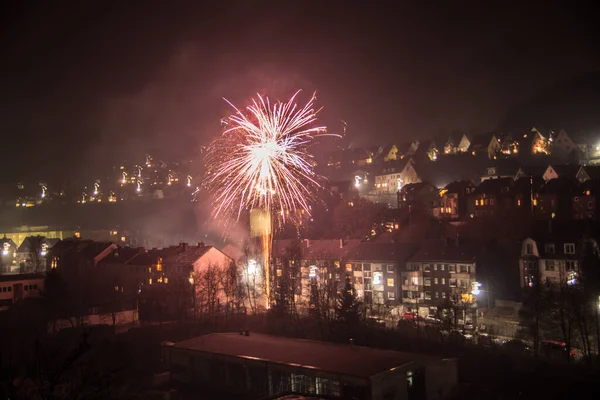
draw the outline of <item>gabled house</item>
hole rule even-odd
[[[473,136],[471,143],[470,149],[469,151],[474,155],[485,154],[489,159],[493,159],[501,150],[501,146],[500,141],[495,134],[491,133],[487,134],[478,134]]]
[[[553,156],[556,156],[564,159],[577,160],[584,158],[584,153],[578,144],[568,135],[564,129],[561,129],[553,140],[552,143],[551,152]]]
[[[395,195],[404,185],[421,182],[414,165],[414,163],[411,158],[406,158],[396,162],[384,165],[381,173],[375,176],[375,186],[374,188],[375,194],[391,194]]]
[[[527,154],[550,154],[551,139],[552,131],[546,131],[540,128],[533,127],[530,131],[524,134],[520,141],[519,147],[522,153]]]
[[[431,214],[435,208],[439,207],[440,200],[439,189],[433,185],[427,182],[421,182],[404,185],[398,193],[398,208],[409,208],[412,210],[421,210],[428,214]]]
[[[514,204],[512,194],[512,189],[514,185],[514,178],[499,178],[497,179],[488,179],[483,181],[475,190],[471,195],[469,199],[469,213],[474,217],[485,217],[501,215],[506,213],[514,208]]]
[[[520,145],[519,141],[514,139],[511,135],[501,135],[500,140],[500,151],[503,155],[508,156],[516,156],[519,152],[519,145]]]
[[[0,275],[6,273],[12,272],[12,268],[13,264],[16,264],[16,258],[17,246],[12,239],[8,238],[5,236],[0,239]]]
[[[560,177],[564,178],[575,179],[578,174],[580,169],[580,165],[576,165],[549,165],[543,174],[542,177],[546,182]]]
[[[534,213],[536,217],[545,219],[554,218],[568,219],[572,218],[572,201],[573,197],[578,191],[578,183],[574,178],[559,177],[548,181],[544,184],[534,196]]]
[[[392,305],[400,303],[400,272],[408,258],[413,255],[417,245],[408,243],[371,242],[361,242],[349,248],[343,255],[345,272],[351,275],[353,284],[357,292],[358,297],[368,305]]]
[[[453,132],[448,139],[445,144],[444,149],[444,154],[450,154],[467,153],[471,145],[470,141],[466,134],[459,132]]]
[[[600,179],[590,179],[580,184],[578,188],[572,196],[572,201],[573,219],[577,220],[596,219],[600,205]]]
[[[399,154],[398,153],[398,148],[395,144],[391,144],[384,147],[382,153],[381,153],[384,162],[388,162],[397,160],[401,158]]]
[[[578,171],[576,175],[576,179],[581,183],[583,183],[589,180],[593,180],[600,179],[600,165],[587,165],[585,166],[581,166]]]
[[[517,175],[521,167],[518,161],[514,159],[501,159],[486,167],[483,171],[481,176],[481,180],[484,181],[489,179],[510,178],[514,179]]]
[[[427,140],[418,142],[418,147],[416,153],[419,154],[425,154],[430,161],[435,161],[438,159],[440,152],[436,145],[436,142],[433,140]]]
[[[401,158],[410,157],[416,154],[417,151],[419,146],[419,141],[414,141],[416,142],[408,142],[398,145],[398,150],[397,157],[401,159]]]
[[[19,266],[20,273],[36,273],[45,272],[47,268],[47,256],[49,251],[54,245],[60,241],[59,239],[51,239],[41,236],[27,236],[18,248],[15,256],[17,265]]]
[[[578,285],[581,275],[581,271],[579,261],[583,247],[598,249],[598,243],[594,238],[584,237],[578,229],[571,229],[567,227],[539,233],[535,233],[524,239],[521,246],[521,255],[519,260],[520,282],[522,288],[529,288],[539,285],[549,285],[566,284],[570,286]]]
[[[540,192],[545,183],[540,176],[521,176],[515,180],[515,182],[511,190],[515,207],[517,211],[520,211],[525,214],[533,215],[533,204],[536,194]]]
[[[436,217],[442,219],[457,219],[466,217],[468,214],[468,200],[470,195],[475,191],[476,187],[471,181],[466,181],[455,181],[450,183],[439,192],[440,196],[440,207]]]

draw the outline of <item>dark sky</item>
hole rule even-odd
[[[442,129],[494,130],[508,110],[558,80],[600,69],[595,14],[591,6],[567,6],[494,2],[494,7],[486,7],[479,2],[271,1],[119,1],[37,2],[15,1],[2,4],[0,126],[4,140],[2,168],[32,176],[93,170],[110,159],[153,151],[165,158],[193,154],[216,133],[219,119],[228,112],[222,96],[241,104],[257,91],[284,97],[296,88],[318,92],[323,122],[338,130],[341,120],[348,122],[348,140],[358,143],[431,137]]]

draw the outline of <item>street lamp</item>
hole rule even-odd
[[[195,286],[195,282],[194,278],[192,274],[190,274],[189,281],[190,284],[192,288],[193,308],[193,322],[195,322],[196,312],[196,297]]]

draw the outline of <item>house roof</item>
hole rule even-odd
[[[2,246],[5,244],[3,243],[7,243],[12,247],[17,247],[13,240],[5,236],[2,238],[0,238],[0,246]]]
[[[486,179],[476,188],[474,193],[483,193],[491,195],[492,194],[499,195],[497,194],[502,194],[503,189],[509,191],[514,184],[513,178],[499,178],[495,179]],[[505,192],[505,194],[509,192]],[[505,189],[504,188],[509,188]]]
[[[177,343],[172,347],[208,353],[219,354],[240,358],[263,361],[338,374],[366,379],[377,374],[412,363],[429,363],[442,360],[437,358],[413,353],[408,353],[357,346],[345,345],[253,333],[248,336],[232,333],[213,333]]]
[[[472,136],[471,141],[471,145],[473,149],[484,148],[485,148],[489,145],[491,141],[494,136],[494,133],[487,133],[483,134],[477,134]]]
[[[577,191],[578,187],[578,181],[572,178],[561,176],[558,178],[552,179],[546,182],[539,190],[540,193],[551,194],[559,194],[572,193]]]
[[[600,177],[600,166],[596,165],[594,166],[582,166],[581,168],[587,175],[590,179],[599,179]]]
[[[572,243],[577,246],[582,240],[588,237],[597,237],[598,232],[586,232],[585,221],[560,221],[555,220],[547,222],[539,222],[533,226],[528,237],[536,241],[541,258],[560,259],[578,259],[578,254],[565,254],[564,244],[568,243]],[[548,242],[554,244],[554,253],[547,253],[545,247]]]
[[[0,275],[0,282],[10,282],[26,280],[32,280],[36,279],[40,280],[44,280],[44,275],[42,274],[37,274],[31,273],[29,274],[12,274]]]
[[[126,263],[130,261],[135,257],[146,250],[142,248],[120,247],[112,252],[101,260],[100,259],[99,264],[121,264]]]
[[[167,251],[163,251],[164,263],[173,264],[180,264],[191,265],[199,259],[205,254],[213,248],[213,246],[208,246],[201,244],[194,246],[188,246],[183,250],[179,252],[177,248],[171,249],[163,249]]]
[[[237,260],[241,259],[244,255],[243,251],[231,244],[228,244],[222,248],[221,252],[233,260]]]
[[[471,188],[475,189],[475,185],[470,181],[466,180],[462,180],[458,181],[455,181],[451,182],[443,188],[448,192],[446,193],[460,193],[458,194],[464,193],[466,189]]]
[[[345,260],[352,261],[370,261],[397,262],[401,263],[407,260],[414,252],[416,248],[416,244],[410,243],[378,242],[361,242],[347,250],[343,257]]]
[[[551,165],[552,169],[556,172],[559,177],[564,176],[564,177],[575,178],[577,174],[577,173],[581,167],[579,165],[573,164],[568,164],[566,165]]]
[[[34,236],[27,236],[23,241],[19,247],[18,246],[17,252],[23,253],[24,252],[30,252],[31,245],[31,241],[33,237]],[[49,250],[51,248],[59,242],[60,242],[60,239],[52,238],[47,238],[43,236],[40,237],[41,241],[41,244],[47,244]]]
[[[273,255],[276,257],[284,257],[289,248],[297,244],[299,245],[301,250],[303,259],[317,259],[320,257],[331,257],[341,259],[346,252],[353,246],[357,245],[361,241],[357,240],[327,239],[313,240],[306,239],[300,241],[287,239],[285,240],[277,240],[273,241]]]
[[[453,262],[475,262],[475,258],[478,253],[479,248],[473,245],[467,244],[456,244],[456,242],[452,240],[436,240],[427,240],[422,243],[414,256],[408,260],[412,262],[426,262],[430,261]]]

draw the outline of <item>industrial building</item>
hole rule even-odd
[[[167,342],[163,344],[163,356],[170,373],[172,383],[238,394],[248,398],[275,398],[289,394],[337,399],[395,399],[444,399],[453,397],[457,390],[457,364],[455,359],[444,359],[416,354],[370,348],[349,344],[345,345],[245,332],[238,333],[213,333],[177,343]]]

